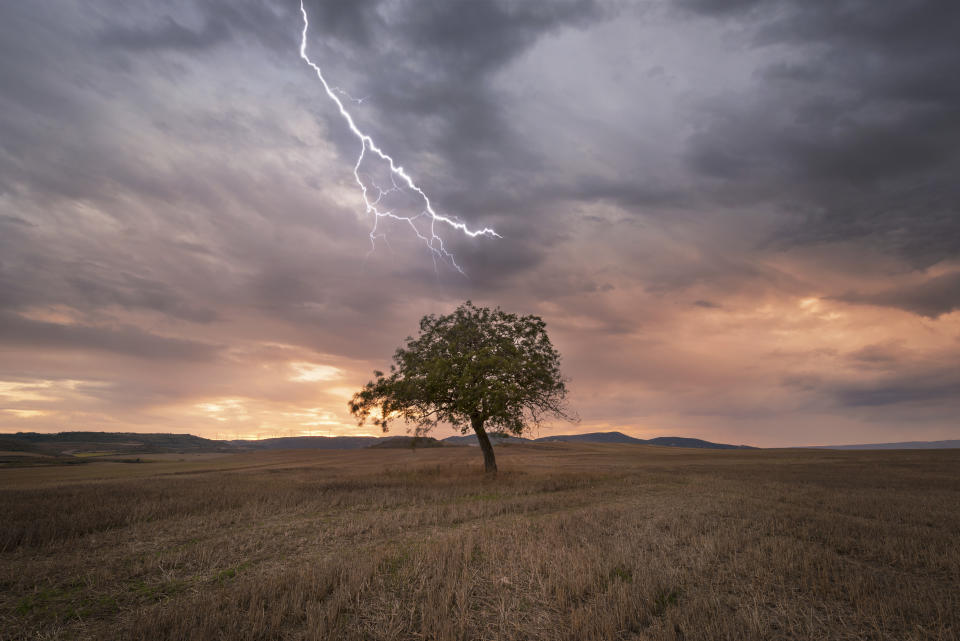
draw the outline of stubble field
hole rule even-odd
[[[698,451],[645,446],[545,444],[498,448],[499,478],[485,480],[476,448],[274,452],[176,460],[168,456],[140,464],[100,462],[64,467],[0,468],[0,639],[957,639],[960,632],[960,452]]]

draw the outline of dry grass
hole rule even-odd
[[[501,448],[499,479],[483,478],[478,451],[464,448],[417,451],[299,451],[127,464],[99,462],[67,468],[0,469],[0,639],[956,639],[960,634],[960,452],[691,451],[634,446],[595,446],[560,444]]]

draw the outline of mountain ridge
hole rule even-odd
[[[209,439],[189,434],[169,433],[141,433],[79,431],[52,433],[23,432],[0,434],[7,451],[19,449],[54,455],[69,455],[73,453],[106,450],[105,455],[160,453],[236,452],[287,449],[359,449],[369,447],[388,447],[381,444],[400,438],[411,438],[396,435],[376,436],[313,436],[279,437],[251,440],[240,439],[226,440]],[[736,449],[748,447],[715,443],[683,437],[660,437],[648,440],[640,439],[615,431],[580,434],[552,435],[534,439],[493,432],[489,433],[493,445],[505,445],[560,442],[643,444],[673,447],[691,447],[709,449]],[[448,446],[477,446],[475,434],[450,436],[436,441]],[[436,445],[424,439],[423,444]]]
[[[666,447],[681,447],[703,449],[758,449],[751,446],[716,443],[700,439],[684,437],[658,437],[651,439],[641,439],[624,434],[618,431],[562,435],[553,435],[531,439],[509,436],[505,438],[495,433],[490,434],[493,444],[508,443],[534,443],[567,442],[623,444],[642,444]],[[449,437],[443,440],[452,444],[477,446],[477,440],[475,434]]]
[[[314,436],[276,437],[254,440],[215,440],[189,434],[76,431],[53,433],[19,432],[15,433],[0,433],[0,449],[12,454],[17,452],[64,456],[80,452],[101,451],[105,455],[160,453],[236,452],[287,449],[361,449],[401,438],[408,442],[411,437],[399,435],[371,436]],[[622,444],[641,444],[664,447],[682,447],[704,449],[756,449],[751,446],[716,443],[696,438],[669,436],[641,439],[617,431],[551,435],[533,439],[490,432],[492,444],[505,445],[566,442]],[[937,449],[960,448],[960,440],[942,440],[812,446],[803,449],[869,450],[884,449]],[[468,446],[477,444],[475,434],[450,436],[436,441],[447,446]]]
[[[809,446],[805,449],[861,450],[905,449],[955,449],[960,448],[960,439],[952,440],[926,441],[916,441],[858,444],[834,445]]]

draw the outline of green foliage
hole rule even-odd
[[[390,421],[401,420],[415,426],[418,434],[428,431],[440,422],[449,423],[465,434],[472,426],[478,433],[486,427],[519,435],[549,415],[573,420],[564,405],[566,386],[560,371],[560,357],[548,337],[544,320],[534,315],[520,316],[497,309],[478,307],[468,301],[447,316],[424,316],[420,323],[420,334],[417,338],[407,337],[405,346],[395,352],[389,374],[374,372],[375,378],[351,399],[348,406],[361,425],[369,420],[387,432]]]
[[[652,609],[652,613],[657,617],[662,617],[670,607],[676,606],[679,602],[682,592],[679,588],[661,588],[655,592]]]

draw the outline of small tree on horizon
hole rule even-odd
[[[361,426],[369,419],[387,433],[390,421],[399,420],[415,425],[415,434],[423,435],[440,423],[448,423],[463,434],[472,429],[477,436],[487,473],[497,472],[495,456],[487,431],[493,429],[519,436],[537,426],[549,415],[572,421],[577,419],[565,408],[566,386],[560,371],[560,356],[549,339],[544,321],[535,315],[521,316],[474,305],[468,300],[449,315],[427,315],[420,320],[420,336],[406,338],[406,345],[395,352],[389,374],[375,370],[374,378],[349,401],[349,408]]]

